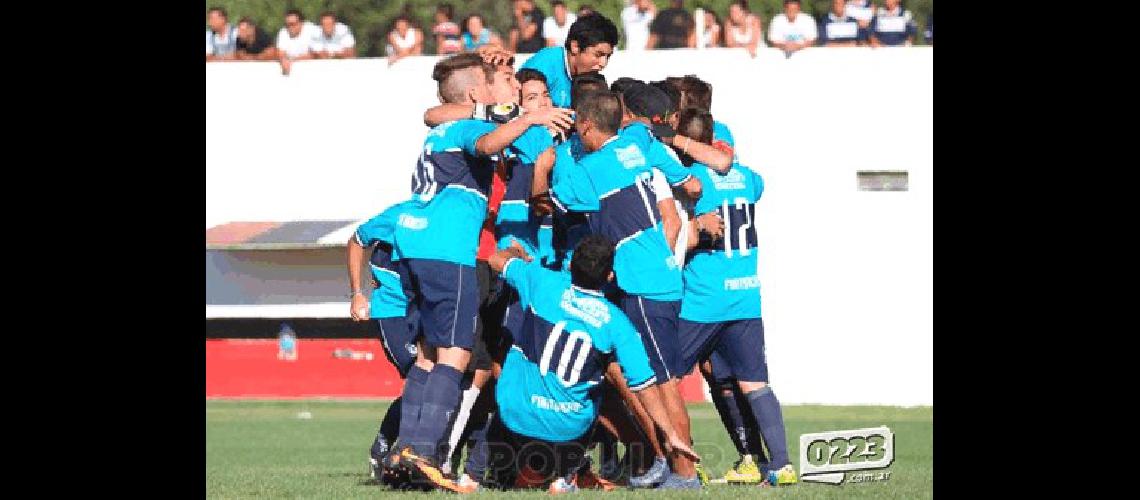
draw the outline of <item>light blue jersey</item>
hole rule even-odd
[[[554,106],[564,108],[571,108],[571,77],[567,64],[566,51],[565,47],[546,47],[537,52],[522,65],[523,69],[527,68],[534,69],[544,74],[547,81],[547,86]]]
[[[370,317],[376,319],[382,318],[405,317],[407,310],[407,299],[403,291],[401,280],[394,263],[400,259],[393,246],[393,236],[398,219],[402,214],[414,212],[413,202],[409,201],[394,205],[359,226],[354,234],[358,244],[367,249],[374,246],[370,262],[371,273],[379,286],[373,289],[370,298]]]
[[[537,263],[511,259],[502,272],[506,282],[518,291],[520,304],[526,312],[525,326],[506,357],[495,393],[502,422],[513,432],[534,438],[555,442],[571,441],[583,435],[595,421],[601,395],[599,387],[609,360],[609,354],[614,353],[631,390],[638,391],[656,383],[642,341],[627,317],[599,292],[573,287],[569,274],[546,269]]]
[[[597,151],[585,156],[562,177],[556,177],[552,183],[551,194],[557,208],[572,211],[597,211],[589,219],[590,232],[605,236],[615,243],[616,249],[614,263],[617,285],[627,293],[658,301],[680,300],[682,290],[681,271],[665,238],[656,197],[651,186],[653,173],[643,152],[633,139],[615,134]]]
[[[696,202],[694,215],[717,211],[724,221],[724,238],[716,242],[717,248],[692,250],[684,271],[684,293],[680,315],[682,319],[698,322],[720,322],[733,320],[761,318],[760,282],[757,273],[757,235],[755,225],[755,205],[764,191],[763,177],[746,167],[734,163],[726,174],[720,174],[700,163],[695,163],[691,168],[704,187],[702,197]]]
[[[662,172],[671,186],[678,186],[692,177],[688,170],[682,163],[672,148],[659,141],[652,133],[649,127],[642,122],[636,121],[619,130],[618,134],[635,142],[644,154],[650,167],[656,168]]]
[[[495,129],[495,125],[481,120],[468,119],[444,123],[432,129],[429,133],[412,180],[412,201],[416,209],[413,213],[401,214],[397,220],[395,241],[402,258],[437,260],[469,266],[475,266],[479,232],[487,212],[487,195],[494,166],[492,159],[478,155],[475,145],[479,138]]]
[[[531,213],[529,205],[531,182],[533,178],[534,164],[541,153],[553,146],[553,139],[548,130],[542,126],[536,125],[529,128],[509,146],[506,152],[510,166],[507,173],[505,193],[496,220],[496,238],[500,249],[508,248],[516,241],[533,257],[540,258],[538,234],[541,226],[542,218]]]

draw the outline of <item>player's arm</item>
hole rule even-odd
[[[277,52],[277,48],[273,46],[268,47],[259,54],[252,56],[253,60],[267,61],[271,61],[276,60],[278,56]]]
[[[526,113],[519,118],[498,127],[493,131],[481,137],[476,144],[477,153],[484,156],[497,153],[506,148],[527,130],[531,125],[541,125],[548,128],[558,128],[564,130],[569,129],[573,122],[571,109],[549,107]]]
[[[361,277],[366,257],[366,250],[362,243],[358,234],[354,232],[347,242],[347,259],[348,271],[351,293],[350,315],[354,321],[364,321],[369,319],[370,305],[368,298],[365,293]]]
[[[708,166],[719,173],[725,173],[731,168],[732,162],[732,154],[723,151],[711,145],[692,140],[691,138],[679,134],[674,136],[670,139],[662,138],[663,141],[673,145],[684,153],[689,155],[695,160]],[[698,194],[694,199],[700,198]]]
[[[669,248],[674,248],[682,224],[678,213],[676,207],[671,188],[665,180],[664,175],[655,169],[652,183],[652,187],[657,199],[657,204],[666,238]]]
[[[688,232],[686,242],[686,246],[688,250],[699,249],[712,249],[714,242],[723,236],[724,226],[723,220],[715,209],[714,210],[693,218],[691,222],[687,227]]]
[[[550,196],[549,192],[550,186],[549,178],[554,165],[555,157],[555,147],[550,147],[541,153],[538,157],[534,166],[531,188],[531,195],[529,203],[533,212],[538,215],[547,215],[551,213],[553,208],[550,202]]]
[[[464,119],[476,119],[499,123],[507,123],[521,114],[521,108],[516,104],[512,103],[490,104],[477,103],[473,104],[444,103],[428,109],[424,115],[424,121],[427,126],[434,127],[446,122]]]

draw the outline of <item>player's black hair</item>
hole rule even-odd
[[[596,234],[592,234],[585,237],[580,241],[575,249],[570,263],[571,279],[572,283],[581,288],[592,290],[599,290],[606,285],[613,267],[613,262],[615,251],[614,244],[604,236]]]
[[[225,9],[220,7],[212,7],[208,9],[207,14],[217,11],[224,19],[228,20],[228,15]]]
[[[650,85],[663,91],[669,98],[671,106],[671,112],[675,112],[679,108],[680,102],[680,92],[666,80],[651,82]]]
[[[571,25],[564,45],[566,49],[570,50],[571,42],[576,42],[580,51],[592,46],[605,42],[614,47],[618,44],[619,37],[617,28],[609,19],[598,13],[594,12],[580,17]]]

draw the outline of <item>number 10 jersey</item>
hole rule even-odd
[[[506,358],[495,392],[502,421],[513,432],[533,438],[554,442],[572,441],[587,432],[596,418],[600,395],[599,385],[613,353],[631,389],[636,392],[657,383],[641,340],[628,318],[599,292],[572,286],[569,273],[547,270],[536,261],[528,263],[516,258],[509,261],[503,271],[504,280],[517,290],[525,317],[523,326]]]

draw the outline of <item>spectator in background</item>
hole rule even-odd
[[[514,0],[514,9],[513,13],[514,23],[510,30],[509,37],[510,51],[517,53],[533,53],[545,47],[546,43],[543,33],[544,13],[534,5],[533,0]]]
[[[276,43],[279,61],[284,75],[289,75],[294,61],[312,59],[311,48],[320,34],[320,28],[309,21],[305,21],[299,9],[289,9],[285,15],[285,25],[278,33]]]
[[[463,51],[463,44],[461,38],[461,29],[454,21],[454,9],[452,5],[448,3],[442,3],[437,6],[435,14],[435,24],[432,31],[436,40],[437,54],[444,55],[458,53]]]
[[[581,4],[576,16],[580,17],[585,16],[597,11],[589,4]]]
[[[720,20],[714,11],[699,8],[694,11],[694,16],[696,23],[695,35],[697,48],[705,48],[718,47],[722,46],[721,36],[723,31]]]
[[[355,58],[355,39],[349,27],[345,24],[338,21],[336,15],[331,12],[325,12],[319,17],[320,30],[313,43],[311,50],[315,58],[322,59],[330,59]]]
[[[462,24],[462,35],[461,40],[465,51],[473,51],[484,45],[491,44],[502,46],[502,41],[500,37],[484,25],[483,18],[478,14],[473,14],[466,17]]]
[[[546,18],[544,22],[542,31],[545,39],[546,46],[551,47],[563,46],[570,27],[577,18],[575,14],[569,13],[564,1],[560,0],[554,0],[551,5],[552,11],[552,16]]]
[[[800,0],[784,0],[784,13],[775,16],[769,28],[769,41],[776,47],[784,51],[786,56],[790,57],[795,51],[814,45],[818,35],[816,24],[808,15],[800,13]]]
[[[819,29],[819,45],[831,47],[852,47],[858,45],[866,45],[868,36],[867,30],[859,28],[857,19],[846,14],[846,0],[833,0],[831,11],[821,17]]]
[[[389,67],[402,58],[413,55],[421,55],[423,51],[423,35],[422,31],[412,26],[408,16],[400,15],[394,20],[393,28],[387,36],[388,42],[386,49]]]
[[[238,60],[257,60],[270,61],[277,59],[277,52],[269,35],[259,27],[248,17],[244,17],[239,21],[236,48],[236,55]]]
[[[865,30],[869,30],[871,21],[874,16],[874,5],[872,0],[847,0],[846,14],[856,19],[860,29]]]
[[[650,34],[648,48],[656,49],[692,48],[696,45],[694,20],[691,14],[683,8],[683,0],[671,0],[671,8],[661,11],[654,19],[650,26]]]
[[[765,46],[763,40],[762,22],[759,16],[750,12],[747,0],[736,0],[729,6],[728,17],[725,22],[724,37],[726,47],[744,47],[752,57],[756,57],[758,48]]]
[[[933,44],[933,14],[931,13],[927,21],[927,27],[924,33],[924,35],[928,43],[932,46]]]
[[[650,25],[656,15],[656,7],[652,0],[631,0],[628,6],[623,9],[620,15],[624,31],[624,38],[626,39],[625,50],[630,51],[637,51],[646,50],[650,36]]]
[[[217,7],[208,9],[207,22],[209,28],[206,33],[206,61],[222,61],[235,59],[235,53],[237,37],[237,29],[228,24],[228,16],[225,10]]]
[[[911,12],[904,9],[901,5],[901,0],[885,0],[885,6],[877,10],[870,26],[871,45],[875,47],[884,46],[912,46],[917,30]]]

